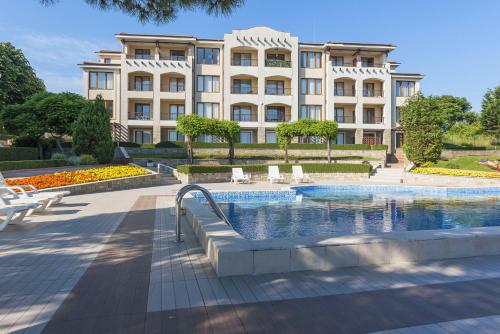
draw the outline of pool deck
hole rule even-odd
[[[355,333],[378,332],[399,333],[498,333],[500,326],[500,257],[482,257],[430,262],[417,265],[370,267],[249,276],[217,277],[189,225],[183,222],[185,243],[174,243],[174,218],[171,214],[176,190],[182,185],[164,186],[67,197],[62,204],[50,209],[49,213],[30,217],[26,225],[9,227],[0,234],[0,333],[322,333]],[[248,185],[207,184],[210,190],[276,190],[284,186],[259,183]]]

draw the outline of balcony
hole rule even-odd
[[[248,114],[239,114],[232,112],[231,115],[231,120],[235,121],[244,122],[257,122],[257,115],[256,113]]]
[[[384,97],[384,91],[382,90],[377,90],[363,89],[363,97]]]
[[[335,116],[335,121],[338,123],[351,124],[355,123],[355,116],[348,116],[339,115]]]
[[[291,88],[287,88],[271,87],[266,87],[265,92],[266,95],[283,96],[290,96],[291,94]]]
[[[149,113],[129,113],[128,118],[130,120],[151,120],[151,114]]]
[[[362,62],[361,65],[361,67],[366,68],[384,68],[384,64],[378,63],[366,63]]]
[[[128,59],[139,60],[150,60],[154,59],[154,55],[138,55],[132,54],[134,55],[126,55],[127,60]]]
[[[287,68],[291,68],[291,61],[287,60],[270,59],[266,59],[265,62],[265,66],[268,67],[278,67]]]
[[[148,84],[144,83],[141,84],[137,83],[135,84],[130,82],[128,91],[145,92],[149,92],[153,90],[152,84]]]
[[[180,55],[175,55],[161,54],[160,52],[159,59],[161,60],[178,61],[186,61],[186,56]]]
[[[257,94],[258,92],[258,91],[257,87],[243,86],[235,86],[231,87],[231,94]]]
[[[333,67],[351,67],[356,66],[352,63],[348,62],[334,61],[332,59],[331,63]]]
[[[184,115],[183,113],[182,113],[163,112],[160,115],[160,120],[175,121],[180,117]]]
[[[385,119],[381,116],[364,115],[363,122],[363,124],[383,124],[384,120]]]
[[[258,64],[258,60],[256,59],[234,59],[234,57],[231,61],[231,65],[234,66],[257,66]]]
[[[160,90],[162,92],[179,93],[184,93],[185,91],[185,87],[183,86],[174,86],[170,85],[166,84],[168,85],[161,85]]]
[[[334,94],[334,96],[343,96],[352,97],[356,96],[355,91],[354,89],[335,89]]]

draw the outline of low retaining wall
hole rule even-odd
[[[217,217],[210,209],[193,198],[186,198],[183,202],[187,218],[212,264],[218,276],[225,276],[287,272],[307,270],[329,270],[337,268],[392,264],[409,264],[434,260],[493,255],[500,255],[500,227],[487,227],[458,230],[443,230],[396,232],[373,235],[358,235],[331,237],[308,237],[289,239],[261,240],[256,241],[245,239]]]
[[[161,184],[161,175],[156,173],[152,173],[150,174],[107,180],[73,185],[51,188],[39,190],[40,192],[49,191],[70,191],[72,195],[92,193],[118,190],[152,186],[156,186]]]
[[[438,174],[418,174],[409,172],[404,174],[404,183],[413,184],[435,186],[469,187],[482,186],[500,186],[500,178],[467,177],[463,176],[440,175]]]
[[[500,155],[500,151],[498,150],[443,150],[441,154],[441,158],[448,159],[450,159],[461,156],[483,156]]]
[[[186,174],[178,172],[176,176],[183,184],[194,183],[215,183],[230,182],[232,173],[231,172],[225,173],[206,173]],[[361,181],[369,179],[369,173],[307,173],[316,182],[323,180]],[[268,173],[251,173],[251,181],[267,181]],[[286,183],[292,183],[293,179],[291,173],[282,173]]]

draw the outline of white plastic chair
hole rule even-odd
[[[29,216],[35,211],[44,211],[48,207],[50,200],[45,197],[39,197],[35,196],[31,197],[20,196],[20,194],[10,187],[0,186],[0,205],[6,206],[17,205],[34,205],[34,207],[30,209],[26,215]]]
[[[284,176],[280,174],[278,166],[268,166],[268,175],[267,180],[271,183],[275,182],[273,181],[280,182],[284,182]]]
[[[297,184],[303,182],[311,182],[313,181],[311,177],[307,174],[304,174],[303,171],[302,166],[298,165],[293,165],[292,168],[292,176],[294,180]]]
[[[231,182],[237,183],[239,182],[246,183],[250,183],[251,181],[251,175],[249,174],[244,174],[242,168],[232,168],[232,171]]]
[[[22,221],[29,211],[34,209],[38,206],[36,204],[16,205],[8,205],[0,204],[0,216],[6,216],[0,223],[0,231],[2,231],[7,225],[12,224],[18,224],[22,222]]]

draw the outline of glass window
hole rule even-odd
[[[236,94],[249,94],[253,93],[252,87],[252,83],[250,79],[237,79],[233,80],[233,87],[232,92]]]
[[[98,72],[98,87],[101,88],[105,88],[106,86],[106,73],[104,72]]]
[[[300,119],[320,120],[321,116],[321,106],[317,105],[301,105],[300,116],[299,114]]]
[[[362,67],[374,67],[374,58],[370,57],[361,57]]]
[[[374,83],[364,83],[363,86],[363,96],[367,97],[371,97],[375,96],[375,87]]]
[[[401,116],[401,109],[400,107],[396,107],[396,112],[395,119],[396,117],[396,122],[400,122]]]
[[[202,117],[219,119],[219,103],[203,103],[199,102],[201,103],[197,103],[197,112],[198,116]]]
[[[106,64],[110,64],[111,63],[111,59],[109,58],[104,58],[104,63]]]
[[[171,50],[170,53],[170,59],[172,60],[181,61],[185,60],[185,52],[182,50]]]
[[[90,89],[93,89],[97,88],[97,72],[89,72],[89,83]]]
[[[135,52],[135,58],[138,59],[151,59],[150,50],[148,49],[136,49]]]
[[[267,80],[266,83],[266,94],[273,95],[285,95],[285,92],[284,81],[280,80]]]
[[[152,143],[152,131],[150,130],[134,130],[134,142],[140,144],[148,144]]]
[[[302,51],[301,54],[301,67],[304,68],[321,68],[321,57],[322,53],[320,52],[308,51]]]
[[[336,144],[345,144],[345,134],[342,132],[338,133],[337,132],[336,139]]]
[[[185,107],[186,106],[182,105],[173,104],[169,106],[169,120],[177,120],[179,117],[184,115],[185,113]]]
[[[266,143],[277,143],[277,137],[275,132],[273,131],[267,131],[266,134]]]
[[[252,118],[252,111],[250,106],[234,106],[232,112],[232,120],[237,121],[253,121]]]
[[[301,94],[306,95],[321,95],[322,88],[321,87],[322,80],[320,79],[301,79]]]
[[[334,88],[334,92],[336,96],[344,96],[344,82],[335,82]]]
[[[137,103],[135,105],[135,119],[142,120],[149,120],[151,119],[150,110],[150,106],[149,104]]]
[[[405,97],[411,96],[415,95],[415,81],[396,81],[396,96]]]
[[[92,89],[113,89],[113,73],[111,72],[89,72],[89,88]]]
[[[197,91],[200,92],[219,92],[219,77],[217,76],[211,76],[201,75],[197,77]]]
[[[170,78],[169,85],[169,91],[172,92],[183,92],[185,91],[184,82],[185,84],[184,78]]]
[[[344,57],[342,56],[334,56],[330,59],[332,60],[332,65],[335,66],[344,66]]]
[[[243,143],[248,144],[253,143],[253,133],[250,131],[241,131],[240,134],[240,143]]]
[[[179,133],[175,130],[167,130],[167,141],[174,142],[178,141],[179,142],[183,142],[184,140],[184,135],[180,133]]]
[[[197,63],[200,64],[219,64],[219,49],[217,48],[198,48],[197,51]]]
[[[152,90],[151,82],[150,77],[140,76],[136,76],[134,79],[134,83],[135,83],[134,87],[136,91],[148,91]]]
[[[110,114],[111,117],[113,117],[113,100],[104,100],[104,104],[106,109]]]
[[[109,72],[106,72],[106,89],[113,89],[113,73]]]
[[[281,106],[269,106],[267,108],[265,120],[267,122],[284,122],[285,120],[285,108]]]

